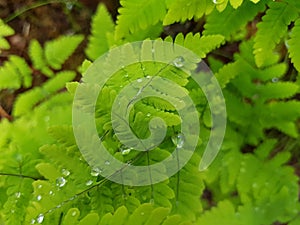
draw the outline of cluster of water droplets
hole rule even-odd
[[[39,214],[37,218],[36,219],[32,219],[31,222],[31,224],[42,224],[44,220],[44,216],[45,218],[44,214]]]

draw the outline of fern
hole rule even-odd
[[[5,62],[3,66],[0,69],[0,89],[10,88],[11,89],[18,89],[22,86],[26,88],[30,87],[32,82],[31,71],[30,67],[29,67],[24,59],[20,57],[16,56],[10,56],[9,60]]]
[[[287,31],[287,27],[292,21],[296,20],[298,15],[298,11],[292,6],[285,2],[271,2],[265,16],[263,17],[261,22],[257,25],[258,29],[257,34],[255,37],[254,51],[256,64],[260,67],[264,67],[276,63],[278,59],[278,55],[273,52],[275,47],[279,42],[286,32]]]
[[[224,37],[220,35],[215,35],[201,36],[201,38],[199,33],[198,33],[194,35],[192,33],[188,33],[185,38],[181,33],[177,35],[174,42],[179,45],[183,46],[199,55],[201,58],[205,58],[206,54],[207,54],[224,43]],[[198,46],[196,50],[194,50],[194,46]],[[165,39],[168,40],[168,37]]]
[[[116,39],[121,39],[128,36],[129,34],[148,29],[150,27],[162,21],[166,13],[166,10],[164,1],[156,0],[152,0],[148,1],[144,0],[143,1],[133,0],[122,0],[121,3],[122,7],[119,10],[120,15],[118,16],[115,34]]]
[[[66,82],[70,81],[74,79],[76,74],[72,71],[64,71],[59,73],[54,77],[46,82],[42,87],[37,87],[29,91],[18,97],[14,107],[13,114],[15,116],[19,116],[31,110],[32,108],[43,100],[48,98],[59,90],[64,88]]]
[[[299,43],[297,41],[300,35],[300,27],[299,29],[300,23],[300,19],[298,18],[292,31],[291,39],[288,41],[289,47],[289,51],[290,57],[293,63],[295,68],[299,71],[300,71],[300,66],[299,61],[300,63]]]
[[[183,22],[187,20],[191,20],[193,18],[197,19],[201,18],[204,14],[208,14],[213,8],[213,2],[209,0],[194,0],[187,2],[183,0],[177,0],[173,1],[167,0],[166,3],[168,11],[163,21],[163,25],[168,25],[173,23],[176,22]]]
[[[64,36],[52,41],[46,43],[45,48],[45,58],[47,63],[54,69],[58,70],[62,68],[62,64],[64,63],[77,47],[79,43],[84,39],[81,35],[74,36],[76,35],[73,36]]]
[[[10,48],[10,44],[9,43],[5,38],[7,36],[13,35],[15,33],[13,29],[2,21],[2,19],[0,19],[0,52],[1,54],[1,49],[8,49]]]
[[[115,26],[105,7],[100,4],[93,18],[86,53],[88,58],[100,66],[96,66],[86,59],[79,70],[83,77],[83,83],[73,81],[77,72],[63,70],[65,62],[83,39],[83,35],[65,36],[46,42],[43,47],[37,40],[30,41],[28,62],[18,56],[3,57],[3,63],[0,67],[0,89],[16,90],[17,98],[13,105],[13,120],[0,119],[0,147],[0,224],[62,224],[97,225],[132,224],[155,225],[226,224],[239,225],[284,224],[295,225],[299,223],[298,178],[292,165],[298,160],[300,104],[298,100],[299,88],[299,76],[287,59],[291,58],[295,68],[299,71],[297,42],[299,23],[299,2],[295,0],[272,1],[264,0],[236,0],[150,1],[122,0]],[[105,169],[112,166],[111,162],[106,162],[105,167],[88,164],[78,147],[73,133],[77,127],[72,125],[72,102],[74,97],[80,97],[79,105],[85,110],[92,109],[98,134],[92,136],[82,128],[86,148],[100,139],[110,155],[124,164],[124,168],[114,173],[130,185],[129,177],[122,177],[129,167],[154,165],[172,155],[181,153],[180,145],[194,141],[196,149],[190,160],[176,173],[160,182],[142,186],[135,186],[116,183],[105,176]],[[198,168],[207,144],[214,129],[209,102],[206,97],[209,86],[201,90],[192,78],[204,76],[204,71],[196,74],[204,60],[208,61],[222,89],[226,102],[228,120],[225,137],[220,152],[210,167],[200,172]],[[132,138],[147,139],[151,134],[151,125],[160,126],[155,117],[161,118],[165,122],[166,134],[159,146],[149,151],[149,143],[144,146],[148,151],[141,152],[131,146]],[[180,109],[184,104],[197,107],[197,117],[190,120],[193,125],[199,123],[200,134],[182,135]],[[125,99],[132,102],[127,120],[117,124],[124,129],[125,140],[117,136],[111,112],[115,101],[125,105]],[[91,88],[97,88],[99,78],[94,74],[110,71],[112,63],[118,69],[105,83],[97,98],[95,108],[91,101]],[[184,28],[183,32],[158,39],[163,31],[163,24]],[[0,46],[4,36],[14,34],[6,24],[0,23]],[[155,94],[137,100],[135,95],[129,97],[128,86],[141,95],[148,91]],[[192,19],[201,32],[193,33],[182,24]],[[182,48],[169,42],[175,43],[194,52],[193,58],[183,54]],[[161,165],[158,171],[151,171],[152,176],[160,175],[170,168]],[[45,77],[46,81],[37,86],[33,80],[36,75]],[[119,48],[114,46],[137,40],[145,40],[138,45],[126,44]],[[128,99],[120,98],[120,93],[128,90]],[[133,173],[131,178],[146,179],[138,174]],[[274,50],[280,57],[280,62],[272,56]],[[280,40],[286,40],[287,53]],[[154,87],[153,78],[161,78]],[[87,81],[96,86],[82,85]],[[77,90],[81,88],[83,92],[78,96]],[[109,53],[97,60],[105,51]],[[182,101],[189,97],[193,102]],[[262,21],[257,23],[263,12]],[[258,23],[258,31],[253,27]],[[286,34],[291,29],[291,35]]]
[[[249,1],[245,1],[237,10],[229,6],[222,12],[214,11],[207,17],[207,21],[205,25],[204,35],[208,35],[219,34],[223,35],[227,40],[230,40],[232,35],[239,31],[239,30],[247,24],[247,22],[252,20],[257,14],[265,9],[265,5],[264,1],[260,1],[259,3],[255,4]]]
[[[108,42],[107,37],[108,33],[112,33],[114,29],[115,26],[106,8],[101,3],[98,7],[93,19],[91,26],[91,34],[86,51],[87,56],[92,60],[94,60],[109,49],[110,46]]]

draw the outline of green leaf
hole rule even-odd
[[[292,62],[293,62],[295,68],[299,71],[300,71],[300,47],[299,43],[300,33],[300,19],[298,18],[295,23],[294,27],[293,27],[290,40],[288,40],[288,45],[289,45],[288,49],[289,53],[289,57],[290,57]]]
[[[65,62],[78,46],[83,39],[83,36],[79,35],[75,35],[71,36],[63,36],[51,41],[45,43],[45,57],[48,65],[49,65],[54,69],[58,70],[62,68],[62,64]]]
[[[287,31],[288,25],[297,18],[298,12],[295,8],[288,4],[284,2],[270,2],[269,7],[267,11],[265,16],[263,16],[262,21],[259,23],[257,25],[258,30],[254,40],[255,40],[254,48],[255,60],[258,67],[265,67],[273,64],[278,61],[278,55],[274,51],[274,49],[284,35]]]
[[[145,30],[151,26],[156,24],[163,19],[166,13],[166,10],[164,1],[158,0],[121,0],[122,7],[118,10],[120,15],[117,18],[117,23],[115,36],[117,40],[127,36],[132,33],[135,33],[140,30]]]
[[[248,21],[251,21],[256,16],[258,12],[262,12],[265,8],[263,1],[262,1],[257,4],[255,4],[247,0],[236,10],[233,7],[229,6],[222,12],[214,11],[209,15],[207,17],[207,21],[204,26],[205,29],[203,33],[205,35],[211,35],[216,34],[223,35],[229,41],[233,35],[240,29],[246,29],[244,28]]]
[[[89,59],[94,60],[104,53],[110,48],[109,43],[107,39],[107,34],[113,32],[115,26],[113,21],[109,13],[106,8],[103,4],[99,4],[97,10],[92,19],[91,28],[91,34],[89,37],[89,41],[85,52]]]
[[[190,20],[193,18],[197,19],[201,18],[204,14],[209,12],[211,9],[213,5],[212,1],[208,0],[192,0],[188,1],[182,0],[167,0],[166,3],[168,11],[163,21],[164,26],[165,25],[169,25],[176,22],[185,22],[186,20]]]

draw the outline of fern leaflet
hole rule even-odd
[[[255,59],[257,66],[261,67],[265,67],[275,63],[278,61],[278,55],[273,52],[276,45],[286,33],[288,25],[297,18],[298,12],[295,8],[288,4],[284,2],[271,2],[265,16],[263,16],[262,21],[257,25],[258,29],[257,33],[254,40],[255,40],[254,49]]]

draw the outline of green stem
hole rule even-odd
[[[32,9],[40,7],[46,5],[54,3],[61,3],[64,1],[60,0],[49,0],[47,1],[41,2],[37,2],[32,4],[28,6],[23,7],[18,10],[11,15],[5,19],[4,20],[5,23],[7,23],[11,21],[22,14]]]

